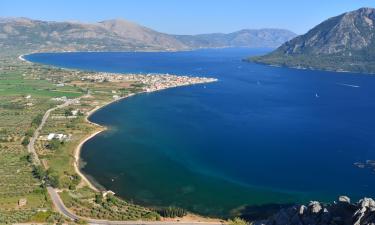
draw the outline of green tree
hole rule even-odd
[[[103,197],[101,193],[97,193],[95,196],[95,202],[98,204],[102,204],[103,202]]]
[[[43,167],[39,165],[37,165],[33,167],[33,173],[34,177],[35,177],[41,180],[45,178],[47,174]]]
[[[40,126],[38,125],[42,122],[43,116],[42,114],[38,114],[32,121],[32,126]]]
[[[27,146],[30,142],[29,137],[27,136],[25,136],[22,141],[21,143],[23,146]]]

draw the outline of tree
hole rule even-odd
[[[95,203],[100,204],[104,203],[103,202],[103,197],[101,193],[97,193],[95,196]]]
[[[181,208],[175,207],[167,207],[169,208],[164,208],[158,211],[159,214],[164,217],[171,217],[169,218],[182,217],[187,215],[187,214],[186,210]]]
[[[47,145],[46,147],[51,150],[58,150],[63,143],[57,139],[52,139]]]
[[[42,114],[38,114],[32,121],[32,126],[37,126],[42,122],[43,116]]]
[[[58,188],[60,186],[60,182],[58,174],[57,174],[54,172],[50,170],[48,170],[47,173],[46,179],[48,184],[55,188]]]
[[[66,117],[71,116],[73,115],[72,110],[70,107],[69,109],[65,109],[64,114]]]
[[[33,167],[33,175],[40,180],[41,180],[45,178],[47,174],[43,167],[39,165],[37,165]]]
[[[27,136],[25,136],[22,141],[21,143],[23,146],[27,146],[30,142],[29,137]]]

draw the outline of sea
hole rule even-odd
[[[286,205],[317,200],[325,202],[336,200],[340,195],[349,196],[353,202],[364,196],[375,197],[375,179],[374,168],[367,166],[360,168],[354,164],[370,162],[375,159],[375,75],[304,70],[262,65],[244,61],[248,57],[267,53],[271,49],[224,48],[177,52],[107,52],[41,53],[24,56],[29,61],[66,68],[121,73],[166,73],[178,75],[216,77],[219,82],[174,88],[156,92],[140,94],[107,106],[93,114],[89,119],[110,128],[84,144],[82,151],[82,170],[91,180],[128,201],[150,207],[163,207],[172,206],[185,208],[191,212],[224,218],[235,215],[257,216],[257,209],[274,209]]]

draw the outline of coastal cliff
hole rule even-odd
[[[311,201],[307,206],[303,205],[295,205],[288,208],[283,208],[277,213],[266,220],[254,222],[253,225],[332,225],[336,224],[345,225],[364,225],[375,224],[375,201],[370,198],[364,198],[355,203],[351,203],[349,198],[345,196],[340,196],[337,202],[326,204],[315,201]]]

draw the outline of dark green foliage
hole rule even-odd
[[[47,172],[47,175],[46,180],[47,184],[51,185],[52,187],[57,188],[60,186],[59,177],[58,175],[50,172]]]
[[[43,167],[39,165],[35,165],[34,167],[33,165],[33,173],[34,177],[39,178],[37,179],[43,180],[46,176],[47,174]]]
[[[22,141],[21,143],[23,146],[27,146],[30,142],[29,137],[27,136],[25,136]]]
[[[103,202],[103,197],[101,193],[97,193],[95,196],[95,203],[100,204],[104,203]]]
[[[182,217],[187,215],[187,211],[184,209],[176,207],[167,207],[169,208],[165,208],[158,210],[158,212],[161,216],[166,217],[173,218],[178,217]]]
[[[68,116],[72,116],[73,115],[72,110],[70,107],[69,109],[65,109],[64,111],[64,115],[67,117]]]
[[[38,125],[42,122],[43,116],[42,114],[39,114],[33,119],[31,124],[33,125],[31,126],[40,126]]]
[[[46,149],[54,150],[58,150],[63,144],[64,143],[56,139],[51,140],[49,143],[48,143],[46,147],[48,148]]]

